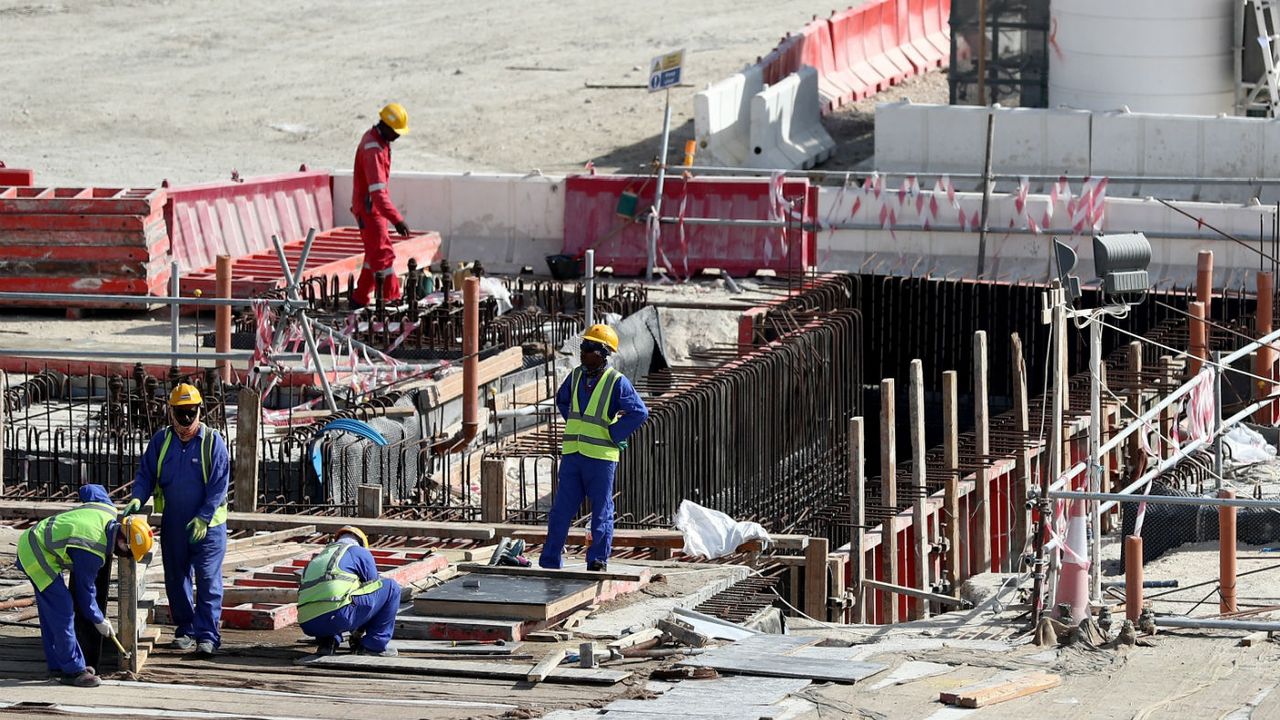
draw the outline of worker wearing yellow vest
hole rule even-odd
[[[155,494],[155,509],[162,514],[160,533],[166,592],[175,629],[174,648],[212,655],[220,644],[219,626],[222,601],[222,565],[226,550],[226,504],[230,467],[226,443],[218,433],[201,421],[202,395],[196,387],[182,382],[169,394],[169,426],[154,435],[140,461],[133,485],[133,497],[124,512],[135,513]],[[192,570],[195,574],[195,603],[193,607]]]
[[[105,489],[98,484],[81,487],[80,498],[87,500],[77,507],[44,519],[20,535],[18,543],[18,565],[34,585],[43,646],[49,673],[63,683],[78,687],[97,687],[100,683],[94,668],[87,666],[75,632],[75,617],[78,612],[92,621],[94,627],[104,638],[115,636],[115,629],[102,612],[97,602],[95,580],[101,567],[108,561],[112,550],[117,555],[141,560],[152,548],[152,532],[144,517],[126,517],[121,521]],[[62,573],[72,570],[73,589],[63,583]]]
[[[585,497],[590,500],[592,541],[587,553],[588,570],[606,571],[613,535],[613,488],[616,469],[621,451],[627,447],[627,438],[649,417],[649,411],[631,383],[622,373],[608,365],[610,355],[618,352],[619,342],[616,332],[608,325],[595,324],[583,336],[580,351],[581,365],[570,373],[557,392],[556,403],[565,423],[558,482],[548,524],[547,537],[538,563],[545,568],[562,568],[561,555],[570,525]]]
[[[352,650],[360,654],[395,656],[398,652],[388,645],[393,633],[401,592],[399,584],[393,579],[380,577],[365,534],[355,526],[345,526],[335,533],[334,541],[314,556],[304,570],[300,581],[298,597],[298,621],[303,632],[318,639],[318,655],[333,655],[341,643],[343,634],[350,633]]]

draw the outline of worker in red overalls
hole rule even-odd
[[[403,218],[390,199],[388,190],[391,161],[391,143],[409,131],[406,111],[399,103],[390,103],[381,110],[378,123],[364,134],[357,149],[354,165],[352,212],[356,219],[364,248],[364,260],[352,301],[354,308],[368,305],[374,293],[375,281],[381,283],[383,299],[390,302],[401,298],[401,287],[394,270],[395,254],[388,232],[389,222],[400,236],[407,237],[410,231]]]

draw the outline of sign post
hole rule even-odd
[[[656,263],[657,243],[660,232],[660,221],[668,154],[671,117],[670,88],[679,84],[682,76],[684,48],[673,52],[654,57],[650,63],[650,72],[648,87],[650,92],[665,91],[665,109],[655,197],[648,233],[646,275],[646,280],[652,280]]]

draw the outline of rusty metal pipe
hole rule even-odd
[[[463,323],[463,419],[462,430],[458,435],[433,449],[440,454],[463,451],[474,441],[479,431],[479,347],[480,343],[479,318],[479,278],[472,276],[465,279],[463,289],[464,304]]]
[[[1237,577],[1237,562],[1236,551],[1237,535],[1236,508],[1223,506],[1219,510],[1220,605],[1220,613],[1232,613],[1237,611],[1236,591]],[[1220,498],[1235,498],[1235,490],[1223,489],[1219,493]]]
[[[1197,261],[1196,295],[1198,301],[1204,304],[1206,318],[1210,317],[1214,267],[1214,258],[1212,250],[1202,250],[1198,252]]]
[[[215,337],[216,351],[221,354],[229,353],[231,349],[231,338],[232,332],[231,323],[232,315],[230,306],[222,305],[215,309]],[[228,255],[219,255],[216,259],[216,296],[221,299],[231,299],[232,285],[232,258]],[[217,361],[219,374],[223,382],[231,382],[231,365],[229,360],[221,359]]]
[[[1143,540],[1141,536],[1127,536],[1124,541],[1125,545],[1125,578],[1126,598],[1125,602],[1126,618],[1136,623],[1142,610],[1144,581],[1143,576]]]

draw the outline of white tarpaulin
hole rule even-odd
[[[770,540],[767,531],[759,524],[754,522],[736,521],[725,513],[709,509],[688,500],[683,500],[674,519],[675,527],[684,533],[684,552],[687,556],[709,559],[719,558],[731,554],[741,545],[752,540],[758,540],[767,546]]]

